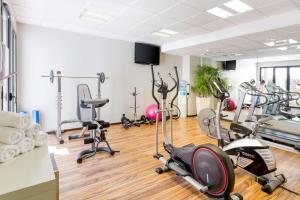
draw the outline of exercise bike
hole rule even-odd
[[[255,124],[255,129],[250,130],[245,127],[240,126],[241,130],[245,130],[244,133],[242,131],[236,132],[221,127],[220,120],[222,101],[230,96],[227,90],[222,85],[220,79],[217,77],[209,81],[208,85],[212,95],[218,99],[217,112],[216,114],[213,109],[205,109],[199,112],[198,117],[199,126],[202,130],[207,132],[209,136],[217,137],[219,141],[219,136],[222,136],[223,140],[218,143],[221,148],[229,155],[235,167],[238,166],[256,176],[256,181],[262,185],[262,190],[270,195],[277,187],[287,181],[283,174],[275,175],[276,167],[276,161],[270,148],[258,139],[254,139],[256,130],[260,125],[270,120],[270,117],[265,117],[258,120]]]
[[[205,144],[197,146],[193,144],[189,144],[182,147],[177,147],[173,146],[172,121],[172,106],[178,95],[179,85],[178,87],[179,79],[177,69],[175,66],[176,79],[169,74],[170,78],[174,81],[174,85],[170,90],[168,87],[168,83],[164,82],[160,74],[158,72],[159,80],[155,80],[153,65],[151,66],[152,76],[152,95],[157,104],[158,109],[156,113],[156,129],[155,133],[156,151],[154,157],[162,162],[163,166],[155,169],[155,171],[159,174],[173,170],[176,174],[184,179],[192,185],[199,191],[208,195],[208,196],[220,199],[234,199],[239,200],[244,198],[239,194],[230,195],[233,190],[235,181],[234,170],[232,163],[229,157],[226,153],[216,146],[211,144]],[[162,113],[162,121],[163,145],[165,150],[170,156],[167,160],[159,153],[158,146],[158,134],[159,114]],[[167,98],[168,94],[176,89],[176,93],[172,99],[169,109],[167,106]],[[170,130],[170,141],[167,132],[166,122],[167,114],[169,114]],[[161,97],[161,104],[158,100],[155,94],[155,86],[159,89],[157,91]]]

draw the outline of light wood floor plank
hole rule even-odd
[[[160,162],[152,157],[155,149],[154,144],[154,133],[155,125],[142,125],[140,128],[136,127],[132,127],[126,130],[119,125],[110,126],[107,137],[113,149],[122,151],[112,156],[105,153],[99,153],[95,156],[85,161],[81,164],[76,163],[77,156],[80,151],[88,148],[88,145],[84,145],[82,140],[67,141],[67,134],[74,134],[75,132],[65,134],[65,144],[61,145],[57,145],[54,135],[49,136],[50,145],[63,149],[68,149],[69,155],[55,155],[60,173],[60,196],[62,200],[119,200],[146,199],[183,200],[210,199],[197,191],[182,179],[176,176],[173,172],[157,175],[154,171],[155,168],[161,166]],[[300,197],[279,187],[271,196],[260,190],[260,185],[254,181],[253,177],[241,169],[235,170],[236,182],[234,191],[243,195],[245,199],[265,199],[300,200]],[[198,127],[196,117],[174,121],[174,145],[181,146],[192,142],[196,144],[212,143],[216,145],[216,141],[206,136]],[[288,179],[285,187],[295,191],[300,192],[300,155],[273,148],[277,160],[278,172],[285,174]],[[161,153],[166,154],[160,146]]]

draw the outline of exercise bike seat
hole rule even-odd
[[[179,148],[174,147],[173,150],[172,156],[174,159],[178,159],[186,164],[186,165],[191,166],[192,162],[192,159],[193,153],[196,148],[196,147],[193,143],[189,144]]]

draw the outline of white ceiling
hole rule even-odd
[[[269,18],[278,15],[298,10],[300,5],[300,0],[241,0],[255,9],[245,13],[235,15],[226,19],[219,18],[206,12],[206,10],[217,6],[222,7],[223,3],[230,1],[228,0],[11,0],[12,8],[18,22],[78,32],[131,41],[149,42],[163,45],[201,35],[208,34],[227,29],[231,27],[237,27],[242,24]],[[268,53],[272,50],[267,50],[263,43],[268,38],[284,39],[291,38],[300,41],[300,25],[294,25],[278,29],[249,34],[232,38],[204,43],[171,50],[170,53],[179,54],[189,54],[198,56],[204,54],[214,57],[223,58],[225,54],[255,52]],[[103,24],[81,20],[80,16],[84,10],[88,10],[103,14],[108,15],[112,18],[107,22]],[[153,32],[158,31],[163,28],[167,28],[179,32],[179,34],[166,38],[152,35]],[[290,53],[287,51],[273,50],[274,53],[283,54]]]

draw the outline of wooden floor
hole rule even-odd
[[[64,145],[57,145],[54,136],[50,134],[50,145],[56,146],[57,150],[62,150],[62,155],[55,155],[60,173],[60,199],[65,200],[81,200],[85,199],[94,200],[100,200],[113,199],[117,200],[130,199],[190,200],[195,199],[209,199],[205,195],[201,194],[183,180],[172,172],[159,175],[154,172],[155,168],[162,164],[157,160],[153,159],[154,147],[154,125],[143,125],[141,128],[135,127],[125,130],[119,125],[110,126],[107,137],[112,147],[116,150],[122,151],[114,156],[104,153],[100,153],[96,156],[85,161],[81,164],[76,163],[77,154],[82,150],[88,147],[83,144],[82,140],[70,141],[66,140]],[[288,200],[300,199],[300,197],[279,187],[271,196],[265,193],[260,190],[260,185],[254,181],[253,177],[240,169],[235,170],[236,178],[236,182],[234,192],[239,192],[246,200],[259,199],[277,199]],[[196,144],[211,143],[216,142],[202,133],[197,124],[196,117],[174,121],[174,142],[177,147],[192,142]],[[286,174],[288,181],[284,186],[300,193],[300,155],[287,152],[282,150],[274,149],[274,152],[277,159],[278,172]]]

